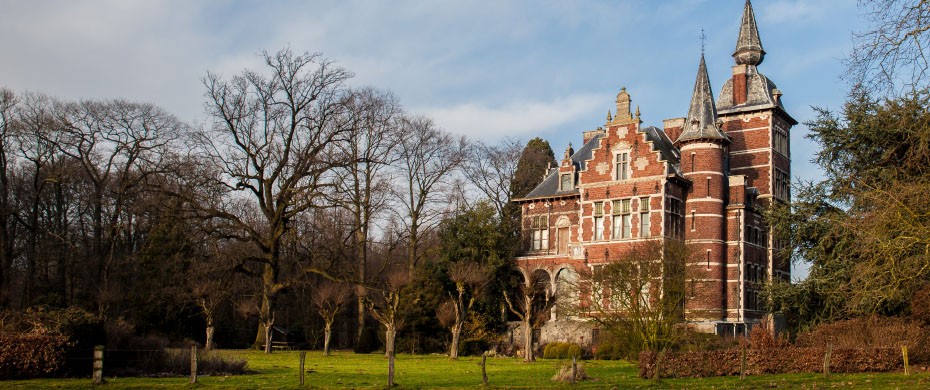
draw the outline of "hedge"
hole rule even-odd
[[[17,379],[52,376],[60,372],[65,364],[66,350],[70,345],[67,337],[43,334],[32,334],[10,333],[0,333],[0,379]]]
[[[811,373],[822,372],[826,348],[784,347],[780,348],[753,349],[748,347],[745,351],[746,355],[747,375],[757,375],[791,373]],[[660,371],[661,377],[704,377],[740,375],[741,349],[729,349],[727,350],[666,353],[661,363]],[[873,349],[832,349],[829,371],[837,373],[883,372],[899,369],[904,366],[900,349],[882,348]],[[654,378],[658,353],[645,351],[640,354],[639,364],[641,378]]]

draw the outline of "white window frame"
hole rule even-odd
[[[630,153],[629,149],[624,151],[621,151],[614,154],[614,159],[613,163],[614,171],[614,179],[618,181],[623,180],[627,180],[631,178],[630,159]]]

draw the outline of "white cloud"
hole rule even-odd
[[[412,108],[412,112],[425,114],[433,118],[442,127],[454,133],[461,134],[478,139],[497,139],[503,137],[519,137],[539,135],[547,130],[593,114],[606,101],[611,97],[593,94],[580,94],[550,101],[514,101],[499,105],[467,103],[449,107],[436,107]]]

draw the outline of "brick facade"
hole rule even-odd
[[[549,276],[551,288],[558,289],[561,280],[616,258],[639,243],[652,240],[684,240],[692,255],[686,265],[684,319],[702,331],[731,334],[743,332],[751,325],[770,319],[760,310],[759,291],[762,283],[773,278],[790,280],[790,262],[777,256],[776,244],[762,218],[761,211],[774,202],[790,202],[790,129],[796,122],[781,105],[781,92],[757,68],[764,56],[750,3],[746,2],[732,73],[715,104],[702,58],[688,117],[665,120],[662,129],[642,126],[638,111],[630,113],[630,96],[624,88],[617,96],[615,109],[602,127],[582,134],[583,145],[577,152],[569,145],[559,165],[527,196],[516,201],[522,209],[525,251],[516,259],[525,276],[542,270]],[[577,340],[579,335],[562,335],[564,340]],[[568,321],[553,314],[550,322]],[[546,339],[558,340],[558,335],[549,334]]]

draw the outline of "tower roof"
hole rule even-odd
[[[705,62],[702,54],[689,110],[683,130],[676,143],[687,141],[701,139],[708,140],[730,140],[718,127],[716,123],[717,119],[717,115]]]
[[[765,53],[762,46],[752,6],[750,0],[747,0],[745,5],[736,46],[733,56],[737,64],[742,65],[750,65],[757,66],[763,61]]]

